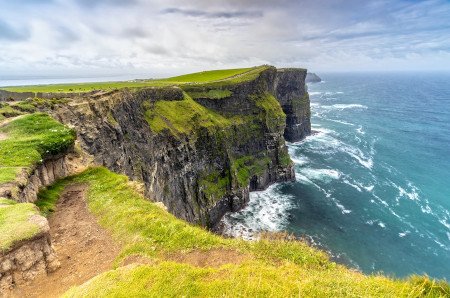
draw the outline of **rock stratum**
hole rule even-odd
[[[105,166],[113,171],[125,174],[132,179],[144,183],[146,196],[163,203],[171,213],[189,222],[214,228],[226,212],[239,210],[247,203],[250,191],[265,189],[270,183],[292,181],[296,176],[284,141],[298,141],[311,132],[309,98],[305,86],[306,69],[277,69],[268,65],[254,70],[244,78],[209,83],[153,88],[125,89],[91,95],[73,100],[51,112],[56,119],[74,128],[82,148],[93,156],[95,163]]]

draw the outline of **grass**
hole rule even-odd
[[[241,68],[239,69],[231,69],[217,70],[205,71],[194,73],[178,76],[163,80],[169,82],[186,83],[194,82],[199,83],[204,83],[206,82],[222,80],[239,75],[241,75],[253,69],[254,68]]]
[[[145,117],[152,130],[157,133],[167,130],[174,135],[186,134],[190,134],[194,132],[196,128],[200,127],[220,129],[228,126],[232,124],[232,121],[209,109],[199,104],[186,94],[184,100],[164,101],[158,101],[153,103],[145,102],[143,106],[145,110]],[[234,119],[237,121],[240,119]]]
[[[193,98],[195,99],[200,98],[219,99],[221,99],[229,97],[232,95],[232,92],[228,90],[212,89],[211,90],[205,91],[197,91],[189,92],[189,95]]]
[[[29,218],[34,215],[38,215],[39,212],[34,204],[28,203],[17,203],[11,200],[0,198],[0,253],[9,249],[15,243],[19,241],[31,238],[39,232],[39,226],[29,221]]]
[[[58,84],[42,85],[17,86],[11,87],[1,87],[0,89],[9,91],[14,92],[33,92],[37,93],[40,92],[63,93],[80,93],[89,92],[95,90],[106,90],[104,91],[126,88],[154,87],[156,87],[171,85],[175,85],[171,82],[167,82],[160,80],[149,80],[147,81],[130,81],[108,82],[79,83]]]
[[[250,80],[257,77],[261,71],[267,68],[267,65],[258,67],[235,69],[216,70],[200,72],[162,79],[131,81],[103,82],[81,83],[57,84],[2,87],[0,89],[15,92],[31,92],[76,93],[81,93],[96,90],[112,90],[126,88],[157,87],[191,84],[202,84],[210,82],[225,81],[229,84],[232,84]]]
[[[30,168],[34,165],[42,161],[46,156],[53,155],[63,152],[69,148],[74,142],[76,136],[74,131],[69,129],[46,114],[40,113],[25,115],[12,121],[4,126],[0,128],[0,133],[6,134],[7,138],[0,141],[0,183],[10,182],[14,180],[19,172],[24,168]]]
[[[98,219],[101,225],[111,231],[115,238],[123,244],[123,249],[116,263],[128,256],[138,255],[147,257],[152,260],[152,265],[132,265],[105,272],[85,284],[71,289],[66,293],[65,297],[223,297],[288,297],[292,296],[319,297],[444,297],[450,293],[449,285],[442,281],[435,281],[423,276],[404,280],[398,280],[379,275],[367,276],[329,261],[325,254],[299,241],[294,241],[284,235],[277,237],[264,237],[261,241],[247,242],[237,239],[226,239],[198,227],[192,226],[176,218],[161,208],[140,196],[132,187],[125,176],[114,174],[103,168],[92,168],[79,175],[65,179],[58,183],[53,190],[57,193],[62,191],[62,186],[71,183],[86,183],[89,187],[87,194],[88,208]],[[198,267],[190,264],[175,262],[166,256],[173,254],[185,254],[191,251],[207,252],[213,249],[232,249],[238,251],[245,257],[240,264],[228,263],[221,266]]]

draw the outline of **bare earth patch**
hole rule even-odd
[[[61,264],[61,268],[55,272],[48,275],[40,277],[27,284],[16,289],[12,293],[12,297],[57,297],[73,286],[80,285],[95,276],[105,271],[112,269],[112,265],[114,260],[120,251],[121,247],[118,243],[113,240],[110,233],[104,229],[97,223],[96,219],[88,210],[85,198],[86,186],[78,184],[66,187],[57,205],[55,213],[49,218],[50,230],[53,245]]]
[[[0,133],[0,141],[5,140],[7,139],[7,135],[3,133]]]

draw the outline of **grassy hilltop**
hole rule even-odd
[[[265,66],[258,67],[235,69],[205,71],[162,79],[147,80],[107,82],[79,83],[60,84],[38,85],[4,87],[0,87],[0,89],[13,92],[52,92],[56,93],[75,92],[88,92],[94,90],[109,90],[125,88],[154,87],[159,87],[175,85],[206,83],[221,81],[226,81],[227,84],[236,83],[247,80],[251,80],[258,72],[265,68]]]

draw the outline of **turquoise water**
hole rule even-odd
[[[293,183],[273,185],[267,191],[251,193],[250,205],[240,212],[227,215],[224,220],[227,226],[227,233],[251,238],[259,230],[287,230],[298,235],[305,235],[316,245],[331,252],[334,259],[367,273],[380,272],[400,277],[415,273],[425,273],[433,277],[450,279],[450,74],[392,74],[325,74],[321,76],[324,82],[309,85],[312,113],[312,124],[315,134],[298,143],[289,144],[289,151],[295,163],[297,181]]]

